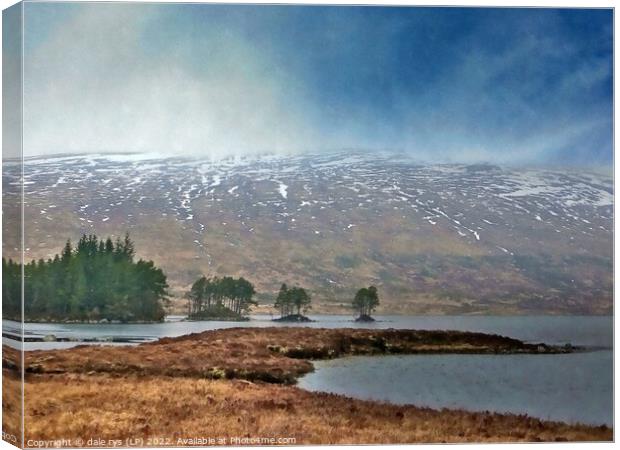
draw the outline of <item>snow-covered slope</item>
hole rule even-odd
[[[316,300],[327,308],[345,301],[359,284],[379,284],[390,310],[436,312],[606,312],[611,308],[613,215],[613,179],[589,172],[533,169],[513,169],[484,165],[420,165],[390,154],[346,153],[324,155],[270,156],[212,161],[200,159],[160,158],[155,155],[89,155],[26,159],[25,164],[27,251],[32,258],[47,257],[56,252],[64,239],[77,238],[80,233],[118,234],[131,231],[143,256],[154,259],[166,267],[173,285],[184,285],[200,272],[215,274],[243,274],[254,281],[265,291],[275,290],[282,281],[302,283],[316,293]],[[7,165],[4,178],[5,190],[9,194],[18,174]]]

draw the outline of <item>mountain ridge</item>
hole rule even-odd
[[[24,165],[26,260],[49,257],[59,250],[46,243],[90,233],[120,235],[129,230],[142,257],[152,259],[166,271],[175,294],[179,297],[198,274],[243,276],[253,281],[262,295],[258,299],[269,304],[281,282],[305,285],[314,296],[315,311],[335,312],[344,311],[358,286],[376,284],[380,291],[383,313],[457,314],[609,314],[612,308],[613,181],[604,174],[535,168],[509,168],[488,164],[450,164],[424,165],[397,155],[347,152],[326,154],[235,158],[214,161],[198,158],[144,158],[140,155],[68,155],[27,161]],[[15,199],[19,172],[9,164],[4,170],[5,200]],[[6,214],[5,231],[12,226],[10,214]]]

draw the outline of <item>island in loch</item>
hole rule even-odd
[[[527,343],[504,336],[469,332],[378,329],[275,327],[260,328],[246,327],[213,330],[129,346],[80,345],[65,350],[35,350],[22,353],[4,344],[3,349],[3,432],[20,436],[21,372],[22,363],[25,371],[24,404],[25,444],[65,438],[80,446],[91,438],[110,440],[142,439],[141,445],[164,446],[204,445],[206,437],[230,445],[242,443],[229,438],[264,437],[269,444],[361,444],[384,443],[514,441],[610,441],[613,437],[612,428],[545,421],[523,415],[426,408],[355,399],[340,395],[306,391],[294,385],[300,377],[314,370],[313,361],[356,355],[423,354],[556,354],[580,351],[579,347]],[[128,235],[116,241],[83,235],[74,248],[68,241],[61,254],[45,261],[33,261],[23,266],[3,258],[3,295],[8,317],[21,316],[21,269],[30,281],[24,294],[27,321],[121,323],[163,321],[168,299],[167,277],[152,261],[134,260],[134,244]],[[185,295],[188,307],[186,320],[246,320],[251,307],[256,306],[254,285],[243,277],[199,277]],[[307,322],[306,311],[311,308],[311,296],[304,287],[282,284],[273,305],[283,322]],[[359,288],[351,303],[360,321],[370,321],[379,301],[378,288],[372,286]],[[38,337],[2,334],[4,338],[31,341]],[[73,338],[48,335],[42,341],[61,341]]]
[[[354,399],[339,395],[306,391],[295,386],[297,379],[313,370],[313,360],[360,355],[456,353],[475,354],[550,354],[581,351],[576,347],[526,343],[503,336],[469,332],[400,330],[334,329],[296,327],[234,328],[209,331],[132,346],[82,346],[61,350],[25,352],[25,440],[57,439],[59,435],[84,441],[93,435],[103,439],[141,438],[144,445],[165,446],[205,445],[204,441],[195,437],[286,438],[276,443],[315,444],[536,441],[610,441],[614,437],[612,428],[547,421],[522,415],[425,408]],[[5,431],[19,430],[19,415],[9,409],[18,408],[19,377],[20,353],[4,345],[3,356]]]

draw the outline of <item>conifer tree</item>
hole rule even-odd
[[[114,245],[111,238],[99,240],[95,234],[82,236],[74,249],[68,240],[60,254],[46,261],[33,261],[24,265],[24,308],[27,320],[98,320],[102,319],[126,321],[150,321],[163,319],[168,287],[165,274],[150,261],[133,262],[135,247],[128,234]],[[21,314],[21,265],[3,258],[2,263],[5,316],[18,319]]]
[[[378,290],[375,286],[371,286],[367,288],[360,288],[356,294],[352,303],[353,307],[359,312],[360,316],[370,316],[379,304]]]
[[[215,317],[218,315],[227,315],[227,317],[240,317],[250,312],[251,307],[258,303],[252,299],[256,292],[252,283],[242,277],[236,279],[227,276],[222,278],[215,277],[209,278],[202,276],[193,283],[190,290],[186,295],[189,300],[189,315],[193,318]]]

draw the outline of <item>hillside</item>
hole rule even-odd
[[[325,155],[281,156],[220,160],[169,158],[145,155],[63,155],[25,160],[26,259],[47,258],[61,250],[51,245],[67,238],[77,239],[83,232],[118,236],[129,230],[141,257],[154,260],[166,273],[173,292],[182,293],[200,274],[242,276],[255,283],[261,303],[271,303],[281,282],[306,286],[313,295],[315,312],[343,312],[358,287],[373,284],[379,287],[382,304],[379,312],[391,313],[510,314],[600,314],[612,311],[613,179],[594,173],[560,170],[502,168],[489,165],[421,165],[394,155],[350,152]],[[5,163],[3,184],[6,204],[16,187],[19,166]],[[5,232],[16,226],[10,215],[4,214]],[[10,232],[5,234],[5,250],[10,244]]]

